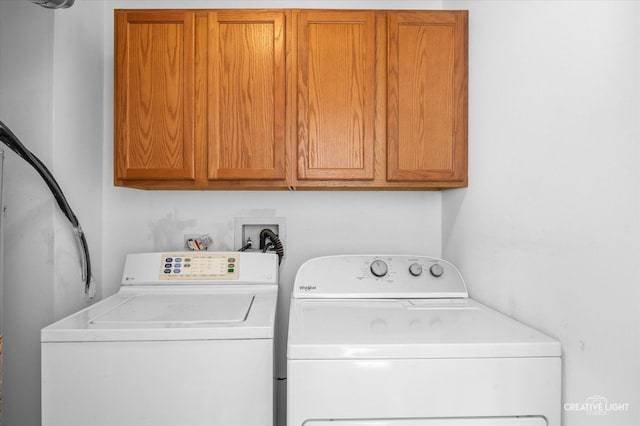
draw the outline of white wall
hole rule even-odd
[[[72,8],[56,11],[53,37],[54,43],[54,83],[53,87],[54,147],[53,152],[56,178],[65,192],[68,201],[78,217],[88,242],[92,261],[93,276],[99,281],[102,275],[102,235],[103,123],[103,76],[104,70],[103,35],[103,4],[93,1],[77,1]],[[86,301],[81,280],[79,265],[79,253],[67,219],[61,214],[56,214],[55,230],[56,234],[54,250],[54,315],[56,319],[68,315]]]
[[[564,403],[583,403],[591,396],[604,396],[611,402],[630,403],[629,412],[610,412],[605,417],[564,410],[563,426],[626,426],[640,423],[640,324],[638,315],[640,240],[640,131],[639,2],[515,1],[444,1],[444,8],[470,9],[470,78],[469,109],[470,183],[467,189],[442,192],[443,255],[458,265],[466,276],[472,296],[562,341]]]
[[[8,151],[5,160],[4,203],[7,208],[3,218],[5,254],[3,276],[3,302],[2,311],[4,332],[3,353],[3,421],[5,425],[21,424],[34,425],[39,424],[39,329],[53,317],[53,204],[47,190],[34,171],[12,152]],[[46,165],[52,162],[52,124],[53,16],[40,7],[36,11],[28,2],[2,1],[0,5],[0,118]]]
[[[55,175],[86,232],[98,277],[101,269],[102,223],[102,76],[103,68],[102,13],[93,18],[92,9],[102,10],[102,6],[93,2],[80,2],[72,9],[54,12],[22,0],[0,1],[0,119],[13,130],[21,140]],[[3,424],[25,426],[40,425],[40,328],[86,304],[79,266],[79,259],[70,226],[59,210],[47,188],[35,172],[12,152],[6,152],[4,237],[5,251],[3,276],[4,294],[2,310],[4,333],[4,361]]]

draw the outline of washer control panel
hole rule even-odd
[[[218,279],[227,280],[237,280],[239,268],[239,256],[235,253],[224,253],[195,252],[191,253],[163,253],[160,268],[160,279],[165,280],[214,280]]]
[[[295,280],[293,298],[339,298],[439,298],[468,297],[466,286],[460,273],[454,265],[442,259],[424,256],[390,255],[347,255],[343,256],[331,256],[312,259],[301,266]]]
[[[173,251],[173,252],[138,253],[126,255],[122,280],[122,284],[134,286],[143,285],[179,285],[214,284],[218,285],[227,284],[239,285],[246,284],[277,284],[279,273],[278,256],[274,253],[218,252]]]

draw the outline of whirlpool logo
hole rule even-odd
[[[310,284],[308,285],[301,285],[299,286],[299,290],[305,292],[313,291],[317,289],[316,285]]]

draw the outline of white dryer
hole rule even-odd
[[[455,267],[444,260],[421,256],[356,256],[317,257],[302,265],[295,279],[290,310],[287,355],[287,426],[560,426],[561,404],[561,350],[559,342],[469,298],[463,278]]]
[[[42,426],[273,426],[273,343],[278,281],[278,260],[275,254],[247,253],[179,252],[127,255],[120,292],[41,330],[42,362]]]

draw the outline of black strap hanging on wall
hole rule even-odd
[[[68,8],[73,5],[75,0],[29,0],[33,3],[37,4],[46,8],[54,9],[63,8]]]
[[[67,201],[59,185],[51,173],[41,161],[23,145],[11,130],[0,120],[0,140],[9,148],[33,167],[45,182],[55,199],[58,205],[64,214],[72,224],[75,238],[80,252],[80,259],[82,271],[82,277],[85,284],[85,292],[89,297],[93,297],[95,291],[91,268],[90,258],[88,246],[84,233],[76,216]]]

